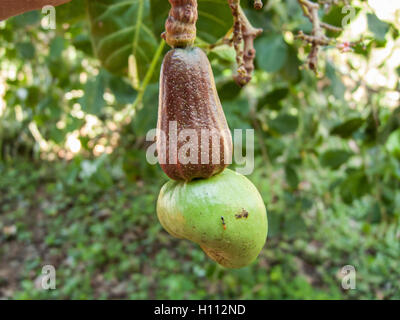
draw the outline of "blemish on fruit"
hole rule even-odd
[[[244,209],[242,209],[241,213],[237,214],[235,214],[235,218],[238,219],[244,218],[248,218],[249,214],[248,211],[247,211]]]

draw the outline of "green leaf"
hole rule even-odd
[[[85,0],[73,0],[75,1],[68,2],[62,5],[56,7],[56,21],[57,25],[61,27],[62,25],[66,23],[70,25],[74,23],[82,20],[86,15],[86,14],[85,10],[79,10],[84,8],[85,6]]]
[[[49,122],[57,122],[60,118],[63,112],[62,108],[60,107],[59,102],[55,97],[51,95],[48,95],[38,103],[35,110],[36,116],[35,114],[35,119],[38,125],[44,125],[46,121]]]
[[[28,88],[28,96],[26,100],[26,106],[32,109],[35,109],[37,106],[39,102],[40,96],[40,88],[36,86],[32,86]]]
[[[385,39],[386,34],[389,30],[389,24],[380,20],[375,14],[368,14],[367,17],[369,30],[374,33],[375,36],[378,41],[384,41]]]
[[[299,178],[296,171],[292,165],[288,164],[285,167],[285,172],[286,180],[289,185],[292,189],[297,189],[297,187],[299,183]]]
[[[73,38],[72,43],[76,49],[77,49],[85,53],[90,56],[93,56],[93,49],[90,37],[86,34],[80,34]]]
[[[364,132],[364,141],[367,143],[373,143],[377,141],[378,135],[378,131],[379,123],[375,117],[374,111],[371,111],[367,117],[366,120],[366,124]]]
[[[364,123],[364,119],[360,118],[353,118],[333,127],[329,132],[333,135],[337,135],[343,138],[347,138],[351,137],[353,133],[357,131],[363,124]]]
[[[366,194],[370,191],[371,186],[368,181],[368,179],[364,172],[360,170],[355,170],[349,174],[345,180],[341,184],[340,189],[340,193],[342,198],[345,203],[349,204],[353,202],[353,200],[361,197]]]
[[[41,15],[39,11],[37,10],[33,10],[35,11],[29,11],[11,18],[10,21],[13,26],[14,27],[18,28],[22,28],[27,26],[39,24],[40,22]]]
[[[220,97],[221,101],[228,100],[233,100],[240,94],[241,90],[241,89],[234,81],[230,81],[225,83],[221,86],[218,89],[219,99]]]
[[[276,88],[273,90],[269,92],[263,97],[259,100],[257,107],[258,111],[259,110],[266,106],[267,107],[275,110],[279,110],[281,108],[280,103],[280,101],[284,99],[288,95],[289,91],[288,87],[283,87],[279,88]]]
[[[330,88],[332,92],[336,99],[341,99],[343,101],[346,88],[343,83],[340,77],[337,75],[335,66],[332,63],[328,62],[326,66],[326,74],[329,79],[330,79],[331,83]]]
[[[85,86],[84,92],[85,92],[84,96],[79,100],[82,106],[82,110],[88,113],[96,115],[100,114],[102,109],[105,104],[105,101],[103,97],[106,85],[106,73],[102,69],[99,74],[93,79],[88,80]]]
[[[236,129],[250,129],[248,118],[249,108],[249,102],[245,97],[240,99],[230,100],[225,100],[223,103],[223,107],[226,111],[226,118],[231,129],[235,128]],[[243,135],[242,139],[245,139],[245,135]]]
[[[71,132],[81,127],[85,122],[85,120],[83,119],[79,119],[70,115],[68,115],[66,121],[66,126],[63,130],[67,133],[67,132]]]
[[[396,109],[392,111],[387,119],[386,123],[382,129],[380,131],[378,135],[378,139],[381,143],[385,143],[391,133],[399,128],[400,128],[400,107],[397,107]]]
[[[286,235],[290,238],[297,236],[302,233],[306,232],[307,228],[303,218],[298,214],[293,214],[284,220],[284,231]]]
[[[212,49],[209,54],[210,60],[213,55],[217,56],[219,59],[225,61],[229,63],[235,63],[236,61],[236,53],[233,47],[231,47],[227,45],[221,45],[223,46],[218,46]]]
[[[377,223],[381,222],[382,214],[381,205],[377,200],[370,208],[368,211],[367,217],[370,222],[373,223]]]
[[[255,43],[256,52],[256,61],[259,67],[270,73],[275,72],[281,69],[284,65],[287,59],[288,47],[283,38],[281,34],[273,34],[268,36],[259,38]]]
[[[126,81],[122,78],[117,76],[111,76],[110,80],[109,81],[109,86],[115,97],[118,103],[125,104],[133,103],[137,95],[137,93],[132,87],[130,83]]]
[[[21,42],[16,44],[16,48],[18,52],[22,59],[32,60],[35,56],[35,48],[31,42]]]
[[[64,140],[68,132],[67,131],[58,129],[56,126],[52,126],[49,130],[49,132],[47,136],[48,138],[49,139],[58,144],[62,143]]]
[[[198,0],[198,12],[199,18],[196,26],[197,28],[197,35],[202,39],[210,43],[214,43],[225,35],[233,25],[233,21],[231,11],[226,0],[215,0],[211,1],[207,0]]]
[[[352,155],[352,153],[344,150],[338,149],[333,149],[325,152],[321,155],[320,160],[322,166],[327,167],[328,167],[334,170],[337,169],[347,161]]]
[[[52,60],[57,60],[61,58],[62,53],[64,49],[64,38],[59,36],[56,36],[50,43],[50,50],[49,55]]]
[[[288,52],[286,61],[282,70],[282,73],[285,78],[289,81],[293,83],[297,83],[301,80],[302,76],[300,71],[300,67],[302,63],[298,57],[297,55],[298,51],[298,49],[293,46],[288,46]]]
[[[325,15],[324,13],[323,20],[324,22],[337,27],[341,27],[343,19],[347,13],[342,13],[342,6],[332,6],[329,11]]]
[[[104,0],[94,1],[86,0],[89,16],[91,23],[91,33],[94,45],[95,53],[105,68],[113,74],[128,75],[128,59],[131,54],[135,57],[139,79],[143,79],[150,65],[152,58],[158,47],[159,42],[159,38],[154,35],[151,21],[150,10],[150,2],[145,0]],[[154,74],[153,80],[158,79],[158,75]]]
[[[287,114],[281,114],[274,119],[268,121],[268,124],[271,129],[281,134],[288,134],[292,133],[296,131],[298,127],[298,118],[295,116]]]
[[[393,131],[388,138],[387,142],[386,142],[385,146],[389,153],[396,157],[400,158],[400,129],[396,129],[398,130]]]
[[[158,84],[150,84],[147,88],[144,94],[143,99],[143,104],[142,108],[138,110],[132,122],[133,130],[134,128],[135,135],[144,137],[150,129],[156,128],[157,122],[158,98]]]

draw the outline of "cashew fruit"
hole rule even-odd
[[[161,189],[157,203],[157,214],[160,222],[167,232],[176,238],[187,239],[200,245],[207,255],[221,265],[228,268],[241,268],[254,261],[263,247],[266,241],[268,226],[266,209],[263,200],[255,186],[244,176],[226,168],[223,172],[208,179],[200,179],[189,182],[177,181],[169,181]]]
[[[231,163],[232,153],[232,138],[217,92],[211,67],[206,54],[200,49],[196,47],[188,47],[186,48],[176,48],[171,50],[165,55],[161,69],[158,118],[157,126],[158,130],[157,143],[158,158],[162,169],[171,179],[190,181],[196,178],[208,178],[223,171],[226,166]]]

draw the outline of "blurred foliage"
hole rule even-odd
[[[228,299],[337,299],[341,298],[400,299],[400,229],[400,103],[399,19],[383,19],[367,1],[354,1],[356,15],[342,34],[334,34],[339,40],[358,42],[351,53],[342,53],[333,46],[321,51],[318,76],[302,68],[309,49],[294,37],[298,30],[309,31],[311,26],[295,1],[268,1],[262,12],[252,10],[252,1],[241,1],[252,24],[265,30],[256,41],[257,56],[254,78],[246,88],[240,89],[232,81],[235,65],[234,50],[226,46],[210,47],[230,29],[232,18],[225,0],[211,2],[199,0],[198,45],[206,50],[211,61],[220,97],[231,129],[255,129],[255,171],[250,177],[260,191],[267,206],[270,229],[266,246],[255,264],[239,270],[228,270],[216,265],[194,244],[173,238],[163,231],[156,218],[155,205],[159,189],[167,179],[158,165],[149,165],[146,160],[146,133],[156,125],[158,101],[158,74],[162,56],[156,52],[162,47],[160,35],[168,10],[167,1],[75,1],[57,8],[57,30],[45,30],[42,13],[33,11],[0,23],[0,297],[29,299],[34,298]],[[53,264],[57,271],[57,290],[46,292],[37,288],[42,265]],[[357,290],[341,290],[340,269],[352,264],[357,270]],[[342,7],[332,7],[324,16],[323,21],[339,26],[343,16]]]

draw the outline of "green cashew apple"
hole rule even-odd
[[[176,238],[187,239],[199,244],[208,256],[223,266],[229,268],[242,268],[255,260],[266,242],[268,226],[266,209],[263,200],[255,186],[244,176],[226,168],[222,173],[206,179],[193,180],[189,182],[179,181],[169,181],[161,189],[157,203],[157,214],[160,222],[167,232]]]

